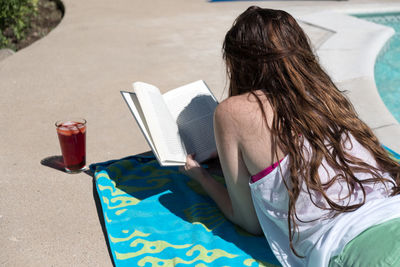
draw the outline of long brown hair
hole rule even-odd
[[[297,230],[295,205],[303,182],[306,186],[311,199],[311,192],[320,193],[329,205],[327,209],[336,213],[354,211],[365,203],[366,193],[363,184],[387,181],[393,185],[392,195],[400,194],[400,165],[390,158],[370,128],[359,119],[353,107],[319,64],[312,50],[306,35],[293,17],[284,11],[253,7],[249,8],[236,19],[232,27],[226,34],[223,46],[223,56],[226,62],[229,81],[229,96],[250,92],[255,96],[266,120],[262,101],[253,90],[262,90],[272,107],[274,115],[271,129],[273,146],[272,153],[276,153],[278,145],[289,157],[290,180],[286,186],[289,194],[288,219],[290,248],[298,256],[293,246],[293,237]],[[341,205],[330,199],[325,190],[338,180],[346,180],[349,190],[349,198],[355,188],[361,188],[364,196],[362,203],[349,205]],[[373,155],[377,164],[377,168],[353,156],[344,149],[344,142],[350,141],[350,134]],[[317,170],[324,158],[333,169],[342,170],[327,183],[322,183]],[[304,154],[304,139],[308,141],[312,156],[307,159]],[[371,178],[364,180],[357,179],[353,172],[369,173]],[[389,173],[395,181],[383,178],[381,171]]]

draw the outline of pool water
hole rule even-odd
[[[396,33],[385,45],[378,56],[375,65],[375,80],[380,96],[387,107],[399,123],[400,121],[400,13],[384,13],[380,14],[360,14],[355,16],[372,22],[392,27]]]

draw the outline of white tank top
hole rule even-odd
[[[296,203],[296,211],[298,218],[304,222],[296,220],[298,227],[293,243],[297,253],[306,258],[298,258],[291,250],[289,244],[288,221],[287,222],[289,197],[283,180],[289,181],[289,159],[287,155],[278,167],[261,179],[250,184],[253,201],[260,224],[272,250],[283,266],[328,266],[330,258],[340,253],[346,244],[363,231],[369,227],[392,219],[400,217],[400,196],[389,197],[392,185],[387,183],[387,189],[383,183],[367,184],[363,186],[366,192],[366,203],[355,211],[342,213],[335,217],[331,217],[330,211],[319,208],[313,204],[304,185]],[[357,187],[351,197],[343,200],[347,194],[348,190],[345,182],[336,181],[326,192],[330,199],[341,205],[361,203],[363,196],[361,188]],[[353,155],[376,167],[376,163],[372,156],[354,137],[350,136],[351,144],[347,142],[344,147]],[[336,172],[323,160],[318,170],[321,181],[327,183]],[[329,207],[323,198],[314,192],[311,197],[318,206]],[[355,173],[356,177],[361,180],[368,179],[370,175],[363,173]],[[391,179],[387,173],[382,173],[383,177]],[[305,141],[306,152],[308,145]]]

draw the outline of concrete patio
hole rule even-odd
[[[400,11],[398,0],[373,1],[369,0],[331,1],[291,1],[221,2],[211,3],[204,0],[153,0],[149,1],[119,0],[112,2],[104,0],[90,0],[81,2],[64,0],[65,14],[63,20],[49,35],[0,62],[0,120],[2,127],[0,145],[0,168],[2,175],[0,182],[0,266],[112,266],[96,205],[92,177],[84,173],[70,175],[41,164],[42,159],[61,154],[54,124],[56,120],[69,117],[84,117],[88,121],[87,144],[87,164],[115,159],[148,151],[148,146],[118,91],[131,89],[131,83],[135,81],[150,82],[165,91],[199,79],[205,80],[218,99],[222,100],[227,92],[224,66],[221,57],[221,48],[223,37],[235,18],[250,5],[283,9],[299,18],[307,18],[314,13],[327,10],[350,11],[374,10]],[[373,108],[368,112],[362,91],[356,92],[363,86],[376,90],[370,77],[364,74],[336,80],[342,88],[354,88],[350,97],[362,116],[375,131],[384,144],[400,153],[400,126],[390,115],[378,116]],[[326,31],[303,23],[305,29],[316,46],[321,47],[328,37]]]

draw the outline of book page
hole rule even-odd
[[[161,160],[156,148],[155,149],[154,143],[151,136],[142,110],[138,101],[137,97],[135,93],[128,92],[124,92],[120,91],[123,97],[131,111],[145,138],[157,159],[161,162]]]
[[[201,162],[209,158],[212,153],[217,151],[214,137],[213,120],[213,114],[218,103],[207,86],[203,81],[199,81],[171,90],[163,95],[166,104],[177,124],[180,135],[188,154],[195,153],[197,161]]]
[[[162,161],[182,162],[186,163],[186,153],[181,139],[179,133],[178,127],[174,119],[168,109],[158,88],[146,83],[139,82],[135,82],[133,86],[147,123],[148,128],[151,134],[152,139]]]
[[[188,154],[196,153],[195,158],[198,162],[202,162],[206,160],[210,157],[212,153],[216,152],[216,145],[214,136],[213,121],[213,113],[211,113],[202,117],[193,119],[188,121],[178,121],[178,126],[181,137],[186,149]]]

